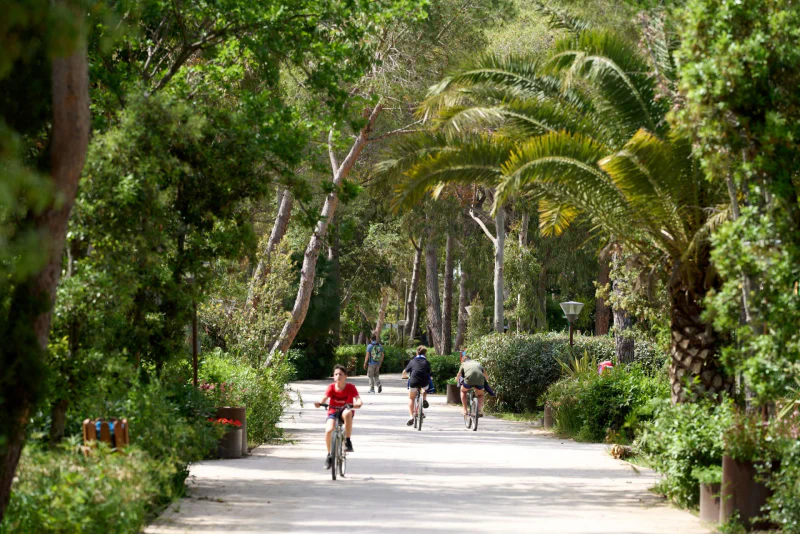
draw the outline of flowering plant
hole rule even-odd
[[[208,420],[214,424],[224,425],[236,428],[241,428],[242,424],[239,420],[235,420],[224,418],[208,418]]]
[[[236,404],[235,393],[235,384],[223,382],[218,383],[206,382],[202,382],[198,385],[198,389],[208,397],[211,398],[216,406],[227,406]]]

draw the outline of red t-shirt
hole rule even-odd
[[[332,382],[325,391],[325,396],[329,398],[329,405],[328,414],[332,414],[335,413],[336,409],[347,404],[352,404],[355,397],[359,396],[356,387],[350,383],[346,383],[344,389],[340,391],[336,390],[336,384]]]

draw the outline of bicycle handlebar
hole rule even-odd
[[[353,405],[349,403],[337,408],[348,409],[356,409]],[[330,407],[328,403],[319,403],[319,406],[324,408],[328,408]]]

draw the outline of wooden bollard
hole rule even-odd
[[[117,451],[121,451],[122,449],[130,444],[129,433],[129,429],[127,419],[121,419],[111,418],[107,420],[101,419],[85,419],[82,425],[84,448],[84,452],[88,454],[89,447],[93,442],[102,441]],[[97,427],[98,421],[100,424],[100,432],[98,438]],[[113,437],[109,423],[113,423]]]
[[[543,428],[553,428],[553,421],[552,408],[549,404],[545,404],[544,415]]]

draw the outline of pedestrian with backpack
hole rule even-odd
[[[369,387],[370,385],[369,393],[375,393],[376,384],[378,393],[382,393],[382,385],[380,381],[380,368],[384,358],[384,349],[377,336],[373,333],[371,343],[367,346],[364,364],[364,368],[368,370]]]

